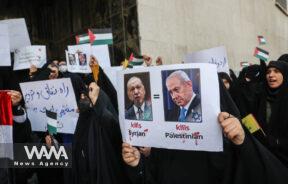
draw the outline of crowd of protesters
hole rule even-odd
[[[14,71],[9,67],[0,67],[0,90],[7,90],[11,98],[13,109],[13,143],[43,143],[50,146],[56,141],[60,143],[73,143],[73,159],[72,168],[16,169],[5,167],[0,168],[0,184],[26,184],[32,176],[36,176],[38,184],[66,183],[85,184],[112,184],[145,183],[149,184],[158,183],[162,184],[191,183],[207,184],[269,183],[286,183],[288,179],[288,115],[287,111],[288,107],[288,55],[284,54],[276,61],[271,61],[267,66],[264,61],[260,61],[259,65],[252,65],[242,69],[238,77],[231,70],[230,75],[226,73],[219,73],[219,79],[221,112],[218,116],[218,120],[223,130],[224,140],[224,152],[189,151],[152,148],[134,147],[122,141],[118,115],[117,91],[100,67],[98,77],[95,81],[93,74],[80,74],[68,72],[66,62],[54,60],[48,63],[38,70],[33,64],[29,70]],[[70,77],[79,109],[79,117],[74,135],[60,133],[52,137],[48,133],[32,131],[19,85],[22,82],[59,79]],[[241,124],[241,119],[252,113],[262,129],[252,134]],[[152,66],[152,57],[144,56],[145,66]],[[93,55],[90,59],[90,67],[97,65],[97,60]],[[155,65],[163,65],[162,57],[156,59]],[[0,162],[4,162],[5,158],[1,158]]]

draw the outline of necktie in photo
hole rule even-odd
[[[143,120],[143,112],[141,108],[139,106],[138,108],[138,112],[137,112],[139,116],[138,115],[138,120]]]
[[[180,113],[180,117],[179,115],[178,121],[183,122],[185,121],[185,112],[188,111],[184,108],[181,108]]]

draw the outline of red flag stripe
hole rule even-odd
[[[89,29],[88,28],[88,33],[90,42],[91,44],[95,41],[96,37],[93,32]]]
[[[8,92],[0,92],[0,125],[12,125],[13,123],[13,119],[12,108],[11,97],[6,93]]]

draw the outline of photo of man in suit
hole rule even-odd
[[[171,109],[167,109],[167,111],[165,114],[165,120],[167,121],[190,122],[198,123],[202,122],[202,117],[201,100],[200,95],[196,94],[193,90],[192,80],[191,80],[187,74],[187,73],[182,70],[178,70],[173,72],[166,78],[166,86],[167,90],[173,101],[175,105],[175,107]]]
[[[132,104],[125,112],[125,119],[133,120],[148,121],[152,121],[153,119],[152,112],[152,108],[151,101],[146,99],[146,91],[142,81],[139,77],[135,76],[133,76],[128,80],[127,85],[127,95]]]

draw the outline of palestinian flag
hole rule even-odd
[[[263,45],[266,44],[266,39],[262,36],[258,36],[258,38],[259,44]]]
[[[254,56],[259,59],[266,61],[268,60],[269,56],[269,52],[266,51],[260,48],[256,47],[254,52]]]
[[[76,38],[76,43],[77,45],[80,44],[90,43],[90,38],[88,34],[81,34],[83,35],[78,35],[74,38]]]
[[[137,66],[142,65],[144,61],[143,62],[143,57],[142,56],[136,57],[135,57],[133,53],[130,55],[129,62],[129,64],[133,66]]]
[[[94,42],[93,41],[92,45],[109,45],[113,44],[113,37],[112,33],[99,33],[95,34],[94,32],[94,34],[96,38]]]
[[[242,68],[247,67],[251,65],[249,62],[240,62],[240,65]]]
[[[88,29],[88,32],[89,40],[91,44],[95,41],[96,37],[90,29]]]
[[[13,159],[13,132],[13,119],[12,108],[11,97],[4,91],[0,91],[0,158],[9,158]]]
[[[46,110],[47,124],[47,129],[50,135],[57,134],[57,113],[50,111]]]
[[[90,43],[92,44],[95,40],[96,37],[90,29],[88,29],[88,33],[86,34],[78,35],[74,38],[76,38],[76,44],[81,44]]]

